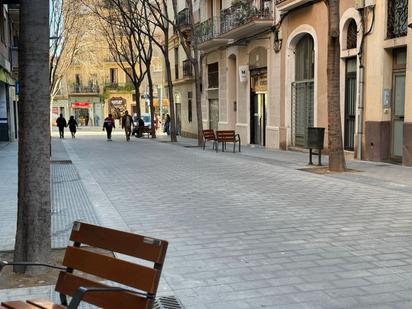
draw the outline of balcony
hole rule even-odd
[[[185,60],[184,62],[183,60],[183,78],[189,78],[193,77],[193,68],[191,62],[189,60]]]
[[[134,86],[131,82],[127,83],[118,83],[110,82],[110,81],[106,83],[104,87],[104,91],[119,92],[131,92],[135,90]]]
[[[183,31],[184,29],[189,27],[191,23],[190,22],[190,17],[189,10],[190,9],[186,8],[177,13],[176,25]]]
[[[239,3],[221,11],[220,16],[214,16],[201,23],[196,26],[196,36],[199,41],[199,49],[206,50],[222,46],[233,40],[237,40],[257,34],[272,26],[274,21],[274,15],[271,6],[271,1],[264,1],[261,6],[254,5],[252,1],[243,1]]]
[[[277,8],[280,12],[282,14],[287,12],[293,9],[308,3],[312,2],[312,0],[276,0],[275,3]]]
[[[99,94],[100,92],[100,88],[98,85],[90,84],[88,86],[80,85],[82,84],[73,83],[71,88],[70,89],[70,93],[75,94]]]
[[[228,8],[221,11],[220,36],[221,38],[225,38],[233,40],[237,40],[247,36],[251,36],[257,34],[273,25],[274,17],[271,5],[271,1],[264,1],[261,6],[255,6],[252,1],[246,1]]]
[[[390,39],[406,36],[408,28],[408,0],[393,0],[388,2],[388,8],[387,13],[388,11],[387,26],[387,38]]]
[[[206,50],[219,47],[227,44],[229,40],[219,38],[220,32],[220,17],[214,16],[196,25],[195,31],[196,33],[196,37],[198,41],[199,48],[202,50]]]

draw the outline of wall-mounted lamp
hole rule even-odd
[[[279,27],[275,27],[274,32],[274,50],[276,53],[280,52],[280,51],[282,47],[282,43],[283,39],[282,38],[282,34],[280,30],[280,29],[277,28]]]

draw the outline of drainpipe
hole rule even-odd
[[[358,141],[357,156],[358,160],[362,160],[362,148],[363,126],[363,122],[364,100],[364,71],[363,58],[361,54],[359,57],[359,68],[358,99]]]
[[[362,160],[362,149],[363,127],[364,100],[364,86],[365,88],[364,81],[364,51],[365,37],[371,33],[374,27],[375,21],[375,5],[371,5],[371,6],[363,8],[361,14],[362,32],[363,32],[361,41],[360,48],[358,55],[359,59],[359,67],[358,100],[358,141],[357,156],[358,160]],[[367,10],[372,10],[372,19],[371,24],[369,29],[365,33],[365,26],[367,23]]]

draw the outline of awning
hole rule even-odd
[[[85,109],[89,108],[90,105],[89,102],[75,102],[72,104],[72,108],[87,108]]]

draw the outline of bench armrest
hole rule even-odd
[[[56,269],[65,271],[67,268],[46,263],[25,262],[14,262],[0,261],[0,273],[4,267],[7,266],[31,266],[44,267]]]
[[[77,309],[86,293],[105,292],[127,292],[131,293],[150,299],[154,299],[154,296],[143,293],[136,291],[119,287],[108,287],[104,288],[86,287],[79,287],[76,291],[74,295],[67,308],[68,309]]]

